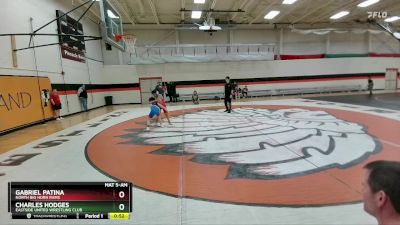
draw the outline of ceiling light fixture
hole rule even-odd
[[[367,7],[380,1],[381,0],[367,0],[357,5],[359,7]]]
[[[202,11],[192,11],[191,18],[194,19],[200,19],[202,14]]]
[[[390,17],[384,20],[386,22],[393,22],[400,19],[400,17],[398,16],[392,16],[394,17]]]
[[[347,11],[342,11],[330,17],[330,19],[338,19],[345,16],[349,14],[349,12]]]
[[[298,0],[283,0],[282,4],[287,4],[288,5],[292,4]]]
[[[204,4],[205,2],[205,0],[194,0],[194,3],[197,4]]]
[[[264,19],[272,19],[277,16],[280,12],[281,11],[271,11],[265,15]]]

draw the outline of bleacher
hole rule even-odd
[[[325,93],[346,92],[361,91],[362,89],[361,85],[344,85],[339,86],[327,86],[323,87],[307,88],[287,89],[276,89],[276,95],[294,95],[313,94],[318,93],[322,94]]]
[[[314,94],[334,93],[339,92],[350,92],[361,91],[363,90],[361,85],[342,85],[340,86],[326,86],[322,87],[302,88],[292,88],[282,89],[260,90],[248,91],[248,98],[266,97],[277,96],[293,95]],[[216,92],[212,93],[199,93],[199,100],[220,100],[224,98],[224,93],[220,92],[221,93]],[[191,93],[186,95],[181,95],[180,98],[183,101],[192,101],[192,97]]]
[[[220,100],[224,98],[224,93],[198,93],[199,99],[200,100]],[[180,100],[185,101],[192,101],[192,94],[188,94],[184,95],[180,95]]]

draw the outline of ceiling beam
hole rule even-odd
[[[133,25],[135,25],[135,21],[134,20],[125,9],[117,0],[113,0],[113,4],[128,18],[129,22]]]
[[[236,21],[239,23],[243,23],[247,24],[249,22],[245,22],[248,21],[250,17],[251,18],[251,12],[255,10],[256,7],[257,9],[258,2],[255,4],[253,3],[257,0],[250,0],[246,5],[243,10],[247,12],[240,15],[242,16],[236,17]],[[253,6],[255,5],[255,7]]]
[[[138,19],[140,16],[140,11],[139,6],[138,8],[136,3],[135,5],[133,1],[125,1],[122,3],[124,3],[123,5],[127,6],[127,12],[132,16],[130,17],[134,20],[135,24],[137,24],[139,23]],[[122,2],[119,0],[115,0],[120,2]]]
[[[101,20],[101,16],[95,11],[94,11],[92,6],[89,10],[93,15],[97,17],[97,19]],[[78,0],[79,3],[82,4],[85,2],[82,0]],[[86,5],[82,6],[86,9],[88,8],[88,5]]]
[[[281,1],[279,0],[275,0],[269,4],[254,17],[249,23],[249,24],[253,24],[256,21],[263,15],[265,15],[267,11],[273,7],[278,1]]]
[[[290,8],[285,11],[279,14],[278,16],[271,20],[271,23],[276,23],[280,21],[282,19],[283,19],[289,14],[300,7],[301,6],[302,6],[306,3],[310,4],[311,3],[306,1],[308,0],[303,0],[303,1],[295,3],[294,5],[289,5],[288,7]]]
[[[160,23],[156,8],[154,3],[153,0],[148,0],[148,2],[151,8],[152,14],[153,12],[153,16],[154,18],[156,23],[159,25]]]
[[[212,0],[211,5],[210,3],[209,9],[214,9],[215,5],[217,0]],[[211,17],[212,12],[209,12],[207,13],[205,19],[206,17],[206,21],[208,21]]]
[[[238,8],[238,9],[242,9],[242,10],[248,6],[249,5],[248,3],[253,0],[243,0],[239,7]],[[238,14],[236,11],[231,17],[230,20],[234,20],[235,18]]]
[[[209,13],[224,13],[239,12],[246,12],[240,9],[236,10],[221,10],[207,9],[205,10],[196,10],[199,11]],[[194,10],[186,9],[181,9],[180,11],[188,12],[192,12]]]
[[[183,11],[181,11],[181,22],[184,22],[185,18],[185,12]],[[185,2],[186,4],[185,0],[181,0],[181,9],[185,9]]]
[[[318,11],[319,11],[319,10],[324,8],[330,4],[332,3],[330,1],[326,1],[325,4],[323,4],[316,8],[310,11],[299,18],[298,18],[293,21],[292,22],[292,23],[296,23],[299,22],[305,18]]]
[[[330,10],[317,17],[312,19],[310,22],[313,23],[317,22],[324,18],[328,16],[332,16],[333,14],[338,12],[339,10],[341,11],[348,10],[354,7],[358,4],[359,4],[359,0],[354,0],[347,2],[347,3],[334,8],[334,10]]]
[[[213,0],[210,5],[209,9],[214,9],[214,8],[216,4],[217,0]],[[206,21],[208,21],[211,17],[212,12],[208,12],[206,16]]]
[[[142,1],[143,0],[137,0],[137,2],[139,6],[139,15],[144,15],[145,13],[144,5]]]

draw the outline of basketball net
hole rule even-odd
[[[119,34],[115,35],[115,41],[118,43],[122,41],[124,42],[125,47],[125,51],[129,53],[130,61],[132,58],[132,54],[136,53],[135,52],[135,44],[137,39],[135,35],[123,34]]]

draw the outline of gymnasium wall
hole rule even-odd
[[[396,58],[332,58],[330,59],[320,59],[273,61],[229,62],[199,63],[172,63],[151,65],[121,66],[105,66],[103,71],[105,76],[107,76],[128,82],[139,83],[139,77],[154,77],[161,76],[164,81],[170,81],[177,82],[178,86],[178,92],[181,94],[188,94],[196,90],[200,93],[206,93],[223,92],[222,84],[225,76],[229,75],[233,79],[238,81],[240,85],[248,85],[250,90],[266,90],[288,88],[298,88],[321,87],[348,85],[361,85],[364,89],[369,75],[373,76],[375,84],[374,89],[384,89],[385,82],[384,79],[386,68],[400,68],[400,60]],[[140,100],[140,96],[134,99]]]
[[[191,30],[183,30],[163,29],[157,30],[145,29],[125,30],[125,32],[137,35],[136,45],[140,46],[149,45],[202,44],[224,44],[273,43],[280,49],[276,52],[285,55],[312,55],[323,54],[331,57],[320,59],[272,61],[224,62],[192,63],[167,63],[147,65],[127,66],[107,66],[116,62],[105,62],[104,75],[123,80],[129,77],[138,82],[138,77],[148,77],[161,76],[166,81],[176,81],[178,85],[178,93],[183,94],[191,93],[195,89],[201,93],[222,92],[222,83],[225,76],[230,75],[233,79],[237,79],[240,84],[248,84],[250,90],[258,90],[288,88],[301,88],[327,86],[354,85],[361,85],[364,89],[368,75],[372,75],[375,82],[375,89],[384,89],[384,75],[387,68],[400,68],[399,58],[352,57],[348,58],[330,58],[338,55],[347,56],[358,54],[366,56],[370,53],[379,53],[400,54],[400,42],[384,33],[376,34],[367,32],[363,33],[331,33],[326,35],[308,34],[304,35],[287,29],[240,29],[224,30],[214,33],[212,37],[208,33]],[[249,82],[249,79],[264,78],[256,82]],[[136,74],[134,79],[129,75]],[[315,79],[319,76],[325,79]]]
[[[324,35],[310,34],[302,34],[286,29],[270,29],[238,29],[224,30],[214,33],[211,37],[208,33],[195,30],[177,30],[169,29],[159,30],[135,29],[125,30],[125,32],[137,35],[137,40],[136,45],[140,46],[149,45],[164,45],[187,44],[234,44],[267,43],[275,43],[277,47],[282,47],[279,52],[282,54],[296,55],[319,54],[358,54],[362,53],[366,54],[371,53],[400,53],[400,42],[394,38],[384,33],[380,33],[376,34],[367,32],[363,33],[356,33],[352,32],[344,33],[337,33],[333,32]],[[281,34],[282,36],[282,45],[280,45]]]
[[[132,65],[128,66],[129,65],[110,65],[108,66],[104,66],[102,72],[103,82],[106,84],[118,85],[119,84],[131,84],[130,88],[126,88],[121,90],[116,90],[111,93],[113,99],[116,104],[133,103],[141,103],[140,96],[140,91],[137,71],[136,70],[136,66]]]
[[[13,67],[11,43],[10,36],[0,37],[0,75],[43,77],[48,77],[53,87],[59,89],[63,106],[61,114],[64,115],[78,112],[82,110],[80,106],[76,91],[80,84],[87,84],[91,87],[97,88],[89,91],[89,95],[88,104],[89,108],[101,107],[105,104],[104,96],[115,96],[114,102],[117,104],[130,102],[117,97],[123,92],[129,95],[133,87],[127,87],[123,81],[114,80],[117,85],[101,89],[101,85],[109,82],[108,78],[103,76],[103,53],[104,43],[101,41],[90,41],[86,42],[86,56],[96,60],[88,60],[84,63],[74,61],[60,57],[60,49],[58,45],[26,50],[17,52],[17,67]],[[2,19],[0,21],[0,33],[31,33],[30,19],[31,17],[34,30],[56,18],[56,9],[66,12],[85,1],[66,1],[44,0],[37,1],[27,0],[4,0],[1,2],[4,7],[0,7],[0,14]],[[84,35],[100,36],[99,28],[97,18],[92,19],[85,15],[80,21],[83,25]],[[36,45],[58,43],[58,36],[35,36],[34,41]],[[16,48],[28,47],[30,36],[16,36]],[[37,33],[57,33],[57,23],[54,22],[49,25]],[[81,8],[71,14],[73,18],[78,19],[85,9]],[[38,71],[36,74],[36,67]]]

